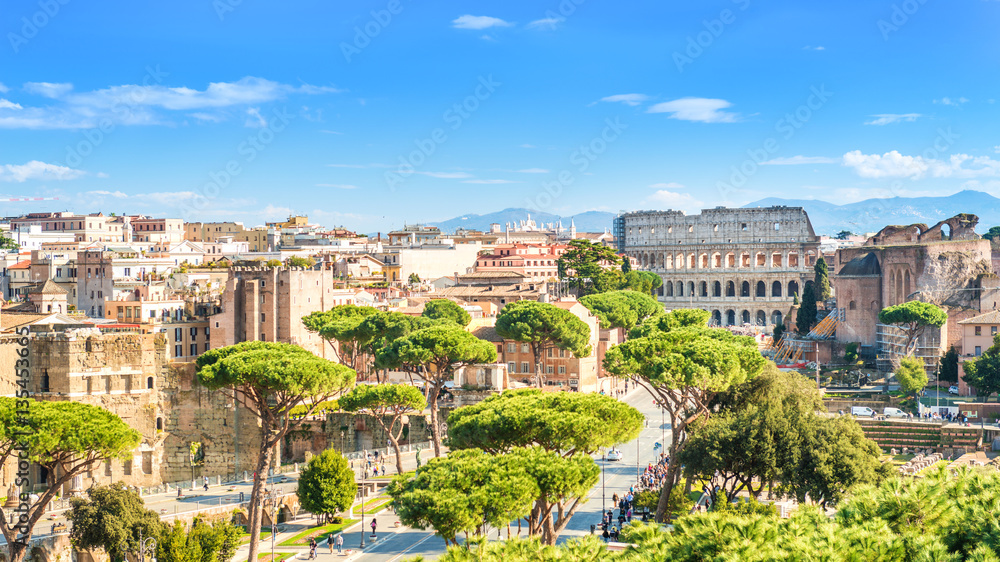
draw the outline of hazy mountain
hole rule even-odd
[[[439,227],[443,232],[452,233],[458,228],[462,228],[487,231],[492,223],[498,223],[502,227],[507,223],[517,223],[530,217],[540,226],[547,223],[555,223],[561,220],[565,228],[569,228],[572,220],[575,224],[578,232],[601,232],[611,228],[614,213],[595,211],[590,211],[570,216],[562,216],[520,208],[510,208],[500,211],[482,215],[474,214],[469,214],[443,221],[427,223]]]
[[[899,197],[879,199],[875,198],[839,206],[825,201],[769,198],[750,203],[745,207],[761,207],[779,205],[802,207],[806,210],[816,233],[831,235],[845,229],[860,234],[879,231],[886,225],[904,225],[916,223],[925,223],[929,226],[960,213],[976,214],[980,219],[977,231],[984,234],[991,226],[1000,225],[1000,199],[980,191],[966,190],[949,196],[933,197]]]

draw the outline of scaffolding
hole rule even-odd
[[[900,359],[906,355],[906,344],[907,338],[905,330],[895,325],[876,324],[876,365],[878,370],[883,373],[894,371],[898,367]],[[925,370],[929,376],[937,372],[941,350],[940,338],[941,334],[941,328],[928,326],[918,338],[913,355],[924,363]]]
[[[779,365],[799,363],[805,353],[814,349],[817,341],[833,339],[840,322],[844,320],[844,309],[834,309],[814,327],[810,331],[805,338],[798,338],[787,336],[783,337],[777,345],[777,349],[774,354],[774,362]]]

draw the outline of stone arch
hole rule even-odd
[[[674,261],[676,270],[677,269],[683,269],[684,267],[684,255],[679,253],[675,255]]]
[[[735,253],[729,252],[731,253],[726,254],[725,261],[725,268],[736,268],[736,258]]]
[[[755,267],[766,267],[766,255],[762,252],[757,252],[755,256]]]
[[[728,281],[726,285],[726,297],[736,297],[735,283],[732,281]]]
[[[895,304],[899,304],[905,301],[905,295],[903,292],[903,277],[901,273],[896,276],[896,300]]]
[[[706,253],[702,253],[700,256],[700,267],[703,269],[708,269],[709,267],[709,255]]]
[[[940,227],[941,235],[941,240],[951,240],[952,236],[952,230],[950,225],[946,222],[941,224],[941,229]]]
[[[762,281],[758,281],[756,287],[756,297],[766,297],[766,284]]]
[[[708,297],[709,293],[708,290],[708,286],[707,282],[703,281],[700,284],[700,296],[703,297]]]
[[[774,297],[782,297],[782,285],[780,281],[775,281],[772,283],[771,296]]]
[[[799,287],[798,282],[793,280],[788,283],[788,290],[786,294],[787,296],[791,296],[799,294]]]
[[[696,254],[691,252],[688,256],[688,263],[687,268],[690,269],[695,269],[696,267]]]
[[[848,309],[851,310],[856,310],[856,302],[852,300],[849,303]]]
[[[721,325],[722,323],[722,316],[720,311],[715,309],[712,313],[712,324],[715,325]]]
[[[713,297],[722,297],[722,285],[720,281],[715,281],[713,284]]]
[[[750,297],[750,283],[747,281],[743,281],[741,285],[741,290],[740,297]]]
[[[908,268],[904,274],[904,284],[903,299],[906,300],[911,293],[910,274]]]
[[[672,254],[664,254],[664,262],[663,267],[666,269],[674,269],[674,258]]]
[[[695,296],[695,285],[693,281],[689,281],[688,284],[688,292],[689,296]]]
[[[147,389],[153,389],[154,387],[154,377],[147,377],[146,386]]]
[[[771,255],[771,268],[782,268],[784,262],[783,255],[779,252],[773,252]]]
[[[680,297],[684,296],[684,284],[681,280],[676,283],[676,295]]]
[[[772,324],[777,325],[782,324],[782,313],[776,310],[772,312],[771,319]]]
[[[762,310],[758,310],[756,314],[756,326],[767,326],[767,313]]]
[[[896,304],[897,299],[895,270],[890,273],[889,283],[890,303]]]
[[[711,257],[711,268],[721,268],[723,263],[722,258],[722,254],[719,252],[714,252]]]
[[[741,323],[744,324],[750,324],[751,322],[751,315],[749,311],[747,310],[743,310],[741,314]]]
[[[726,326],[732,326],[736,324],[736,314],[734,310],[731,309],[726,311]]]
[[[749,268],[751,265],[750,259],[751,259],[750,253],[746,252],[742,252],[740,259],[740,267]]]
[[[673,286],[674,288],[673,282],[665,282],[661,288],[663,296],[669,297],[673,297]]]

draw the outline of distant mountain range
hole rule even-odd
[[[500,224],[502,229],[507,222],[514,224],[530,217],[540,227],[544,224],[562,222],[563,226],[568,229],[573,221],[578,232],[601,232],[611,228],[615,213],[596,211],[590,211],[570,216],[561,216],[543,212],[533,211],[523,208],[510,208],[500,211],[482,215],[472,214],[464,215],[441,222],[433,222],[428,224],[439,227],[444,233],[452,233],[459,228],[487,231],[492,223]]]
[[[843,205],[839,205],[819,200],[804,200],[773,198],[766,198],[749,204],[744,207],[762,207],[780,205],[802,207],[806,210],[816,233],[830,235],[846,230],[859,234],[877,231],[888,225],[904,225],[916,223],[925,223],[929,226],[960,213],[976,214],[980,219],[977,231],[982,235],[992,226],[1000,225],[1000,199],[980,191],[966,190],[948,196],[934,197],[913,197],[875,198]]]

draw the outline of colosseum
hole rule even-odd
[[[619,251],[638,260],[642,268],[658,273],[664,279],[658,298],[668,307],[696,307],[711,311],[714,324],[772,326],[782,322],[805,281],[813,278],[813,266],[819,255],[819,241],[803,208],[782,206],[762,208],[719,208],[703,210],[700,215],[687,216],[681,211],[640,211],[622,214],[615,218],[615,232]]]

